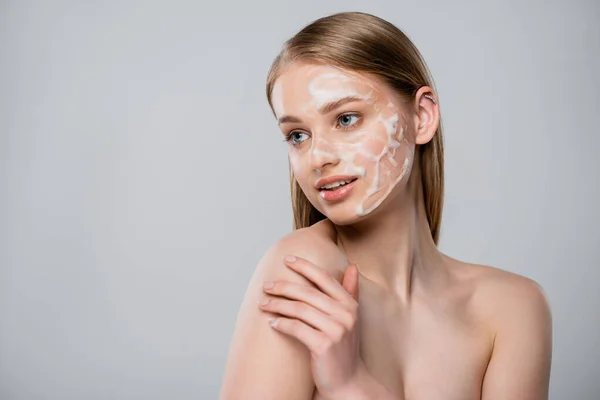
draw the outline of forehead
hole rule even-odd
[[[273,87],[272,100],[275,112],[279,117],[286,111],[311,111],[317,109],[327,102],[335,101],[346,96],[357,96],[369,101],[385,98],[391,94],[390,90],[377,77],[328,65],[309,64],[296,62],[289,65],[277,79]]]

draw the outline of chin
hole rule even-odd
[[[369,215],[361,216],[357,214],[358,202],[347,201],[334,205],[328,205],[325,210],[322,206],[317,208],[320,212],[334,224],[340,226],[352,225],[369,217]]]
[[[351,225],[361,220],[366,217],[357,217],[356,215],[352,216],[348,215],[339,215],[335,213],[331,214],[333,215],[326,215],[326,216],[334,225],[341,226],[346,226]]]
[[[399,197],[406,189],[403,182],[393,188],[383,199],[381,196],[376,196],[365,204],[367,210],[366,214],[359,214],[359,210],[362,203],[359,196],[356,198],[350,198],[336,204],[329,204],[325,206],[320,202],[317,209],[334,224],[340,226],[345,226],[354,224],[365,220],[372,217],[389,211],[391,205],[399,201]]]

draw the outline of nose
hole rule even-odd
[[[330,143],[326,140],[322,138],[313,136],[309,156],[309,163],[311,168],[317,171],[322,170],[327,165],[334,166],[340,162],[335,146]]]

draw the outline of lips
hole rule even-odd
[[[357,181],[357,178],[355,178],[350,181],[352,182],[330,189],[323,189],[319,190],[321,198],[328,202],[332,203],[334,202],[338,202],[346,198],[351,194],[354,187]]]
[[[339,182],[349,182],[354,181],[358,178],[356,176],[336,175],[337,176],[333,176],[319,179],[316,183],[315,186],[318,190],[322,190],[323,187],[326,186]]]

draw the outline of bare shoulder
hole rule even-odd
[[[525,314],[529,317],[546,318],[550,318],[550,310],[547,296],[542,286],[533,279],[495,267],[487,266],[480,266],[482,270],[478,287],[477,293],[482,305],[491,311],[495,311],[499,323],[514,321]]]
[[[325,220],[310,227],[297,230],[281,238],[268,249],[256,266],[239,310],[221,388],[220,400],[249,399],[272,399],[307,400],[312,398],[314,389],[310,361],[310,353],[306,347],[298,341],[273,330],[268,324],[268,319],[274,316],[260,310],[257,305],[257,301],[265,296],[261,286],[263,281],[285,280],[310,285],[314,285],[304,277],[288,268],[283,262],[283,257],[288,254],[304,258],[325,269],[340,281],[348,263],[343,253],[337,247],[331,225]]]
[[[247,296],[253,293],[262,294],[261,290],[257,291],[256,287],[260,288],[261,282],[265,280],[288,280],[313,285],[312,283],[302,276],[286,267],[282,258],[287,255],[294,255],[305,259],[325,269],[337,279],[341,281],[348,262],[344,254],[337,246],[335,242],[335,233],[329,220],[323,220],[313,226],[296,230],[284,236],[274,243],[265,253],[257,265],[248,289]]]
[[[539,283],[532,279],[515,273],[492,266],[466,263],[456,260],[452,260],[461,277],[460,281],[464,282],[472,296],[472,305],[475,312],[489,324],[490,329],[496,333],[508,324],[518,323],[520,319],[526,318],[537,320],[540,324],[551,325],[551,313],[548,299],[545,291]]]
[[[335,232],[331,223],[327,220],[323,220],[310,227],[299,229],[283,237],[270,248],[265,257],[270,257],[272,256],[281,258],[287,254],[291,254],[305,259],[325,269],[335,277],[341,280],[348,263],[344,254],[337,246],[335,242]]]
[[[488,266],[464,263],[457,267],[459,276],[464,277],[458,282],[466,282],[464,286],[469,287],[472,294],[471,309],[492,339],[492,348],[482,387],[482,398],[491,399],[522,399],[525,393],[528,399],[547,399],[552,355],[552,320],[550,306],[544,289],[534,280],[499,268]]]

